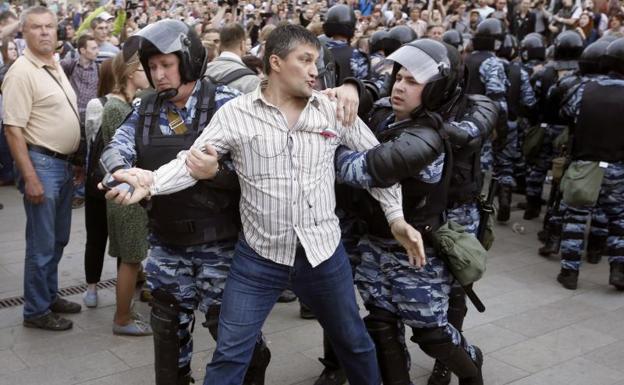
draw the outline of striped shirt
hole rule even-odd
[[[296,124],[290,129],[284,115],[264,98],[261,91],[262,84],[254,91],[229,102],[219,109],[193,146],[200,149],[204,143],[209,143],[221,154],[230,153],[241,185],[240,211],[245,239],[258,254],[277,263],[293,266],[298,242],[303,246],[310,264],[315,267],[333,255],[340,240],[340,230],[335,212],[335,180],[334,157],[337,146],[343,144],[355,150],[364,150],[379,144],[373,134],[360,119],[350,129],[337,124],[334,103],[316,91],[309,99]],[[152,195],[173,193],[193,185],[196,181],[191,177],[185,165],[186,152],[182,151],[176,159],[155,171]],[[397,185],[387,189],[371,189],[371,194],[379,200],[389,222],[403,217],[401,191]]]

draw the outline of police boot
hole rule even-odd
[[[423,352],[441,362],[451,370],[459,379],[459,385],[483,385],[482,367],[483,361],[483,357],[482,353],[478,347],[474,346],[476,358],[473,360],[464,347],[453,344],[450,337],[443,328],[413,329],[414,334],[411,339],[418,344]]]
[[[571,290],[575,290],[577,289],[579,270],[568,269],[562,268],[560,272],[557,277],[557,281],[565,288]]]
[[[463,289],[456,286],[452,286],[449,296],[448,315],[447,313],[448,322],[461,332],[463,326],[463,322],[467,312],[466,299]],[[448,385],[451,380],[451,372],[443,363],[438,360],[436,360],[428,381],[428,385]]]
[[[548,232],[548,237],[546,240],[545,245],[538,250],[539,254],[544,257],[549,257],[549,256],[558,254],[560,246],[561,240],[561,232],[560,226],[552,226],[555,228],[550,228]]]
[[[256,343],[252,358],[243,381],[243,385],[264,385],[265,381],[265,373],[271,358],[271,354],[269,349],[264,341]]]
[[[397,323],[397,319],[391,316],[386,319],[377,318],[376,312],[372,312],[369,316],[365,317],[364,321],[368,331],[372,339],[375,344],[378,362],[383,384],[386,385],[410,385],[410,380],[405,346],[399,338],[399,328]]]
[[[596,236],[589,233],[588,240],[586,256],[586,261],[591,264],[597,264],[600,262],[603,250],[604,242],[604,237]]]
[[[612,262],[610,265],[610,269],[609,284],[614,286],[616,289],[621,291],[624,290],[624,262]]]
[[[510,217],[510,212],[512,193],[510,186],[500,186],[498,193],[499,207],[498,206],[497,220],[500,222],[507,222]]]
[[[179,324],[179,313],[181,310],[177,301],[174,296],[161,289],[157,289],[152,292],[153,298],[151,310],[150,323],[153,333],[155,360],[154,364],[155,372],[155,385],[187,384],[190,379],[190,367],[178,369],[178,365],[180,346],[178,334]]]
[[[515,178],[516,182],[516,186],[513,191],[515,193],[524,195],[526,192],[526,177],[523,175],[516,175]]]
[[[530,220],[539,217],[541,209],[542,202],[541,197],[533,197],[527,195],[527,202],[525,211],[523,217],[526,220]]]
[[[537,235],[538,239],[541,243],[546,243],[549,237],[549,233],[548,229],[544,228],[543,229],[538,231]]]
[[[327,335],[324,332],[323,337],[324,358],[319,358],[319,360],[324,366],[323,372],[315,382],[314,385],[343,385],[347,380],[346,376],[339,363],[332,346]]]
[[[300,318],[305,319],[315,319],[316,317],[315,315],[309,307],[303,303],[304,302],[299,301],[300,305]]]

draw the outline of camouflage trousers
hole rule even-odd
[[[229,272],[234,250],[235,240],[233,241],[215,242],[189,247],[168,247],[154,242],[151,247],[145,270],[149,287],[152,291],[160,288],[173,295],[181,308],[187,310],[179,312],[179,328],[178,335],[180,343],[179,364],[180,368],[186,367],[190,364],[193,350],[192,328],[194,324],[194,310],[198,309],[205,314],[210,306],[220,306],[226,279]]]
[[[468,233],[472,234],[476,236],[480,221],[480,211],[477,203],[475,202],[460,205],[451,209],[447,209],[447,219],[456,223],[464,227]]]
[[[548,172],[552,166],[552,161],[556,154],[556,150],[553,146],[554,140],[562,133],[566,126],[554,125],[548,125],[545,130],[544,141],[538,159],[533,163],[529,163],[529,172],[526,178],[526,193],[527,197],[542,198],[543,186]]]
[[[517,136],[516,143],[512,158],[514,174],[515,178],[519,178],[526,179],[527,165],[522,151],[524,142],[525,132],[528,126],[528,121],[524,118],[519,118],[517,126]]]
[[[397,316],[403,324],[412,328],[442,328],[449,336],[451,341],[457,346],[461,346],[474,357],[473,349],[457,329],[448,323],[447,315],[449,295],[453,281],[447,268],[441,259],[436,256],[434,250],[426,247],[427,263],[424,267],[418,269],[409,264],[408,257],[394,240],[382,239],[370,236],[364,236],[359,243],[361,252],[362,262],[356,269],[355,282],[359,292],[367,307],[376,307],[388,311]]]
[[[489,171],[493,171],[494,156],[493,153],[492,143],[491,139],[487,138],[483,143],[480,156],[481,170],[484,174]]]
[[[576,208],[568,206],[564,219],[561,249],[561,267],[576,270],[580,269],[580,258],[584,248],[585,225],[590,212],[592,213],[592,230],[590,230],[590,241],[593,233],[599,243],[606,238],[606,245],[603,254],[607,256],[609,263],[616,262],[624,263],[624,162],[611,164],[606,168],[596,207],[586,207]],[[599,226],[594,230],[595,224]]]
[[[494,153],[494,176],[498,178],[501,186],[515,187],[514,170],[514,159],[517,155],[518,125],[518,121],[507,121],[507,132],[504,143],[501,144],[500,148],[497,148]]]

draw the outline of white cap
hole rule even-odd
[[[114,19],[114,16],[109,13],[105,11],[97,15],[97,18],[106,21],[110,21],[108,20]]]

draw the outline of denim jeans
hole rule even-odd
[[[341,243],[332,257],[314,268],[309,263],[302,248],[297,249],[294,267],[278,264],[260,256],[242,239],[237,243],[234,257],[224,291],[219,323],[217,346],[212,361],[207,367],[204,385],[240,385],[250,361],[256,340],[262,326],[282,291],[291,283],[293,290],[302,301],[311,308],[330,339],[351,384],[364,385],[377,385],[381,383],[374,345],[359,314],[356,302],[351,268],[345,251]]]
[[[73,176],[71,165],[67,162],[38,153],[29,151],[31,161],[44,189],[44,201],[39,204],[33,204],[23,198],[26,215],[26,251],[24,273],[24,294],[25,302],[23,315],[25,319],[31,319],[47,314],[52,303],[56,300],[58,285],[58,265],[62,256],[63,250],[69,240],[71,219],[73,184],[72,180]],[[24,181],[18,174],[18,188],[24,194]]]

